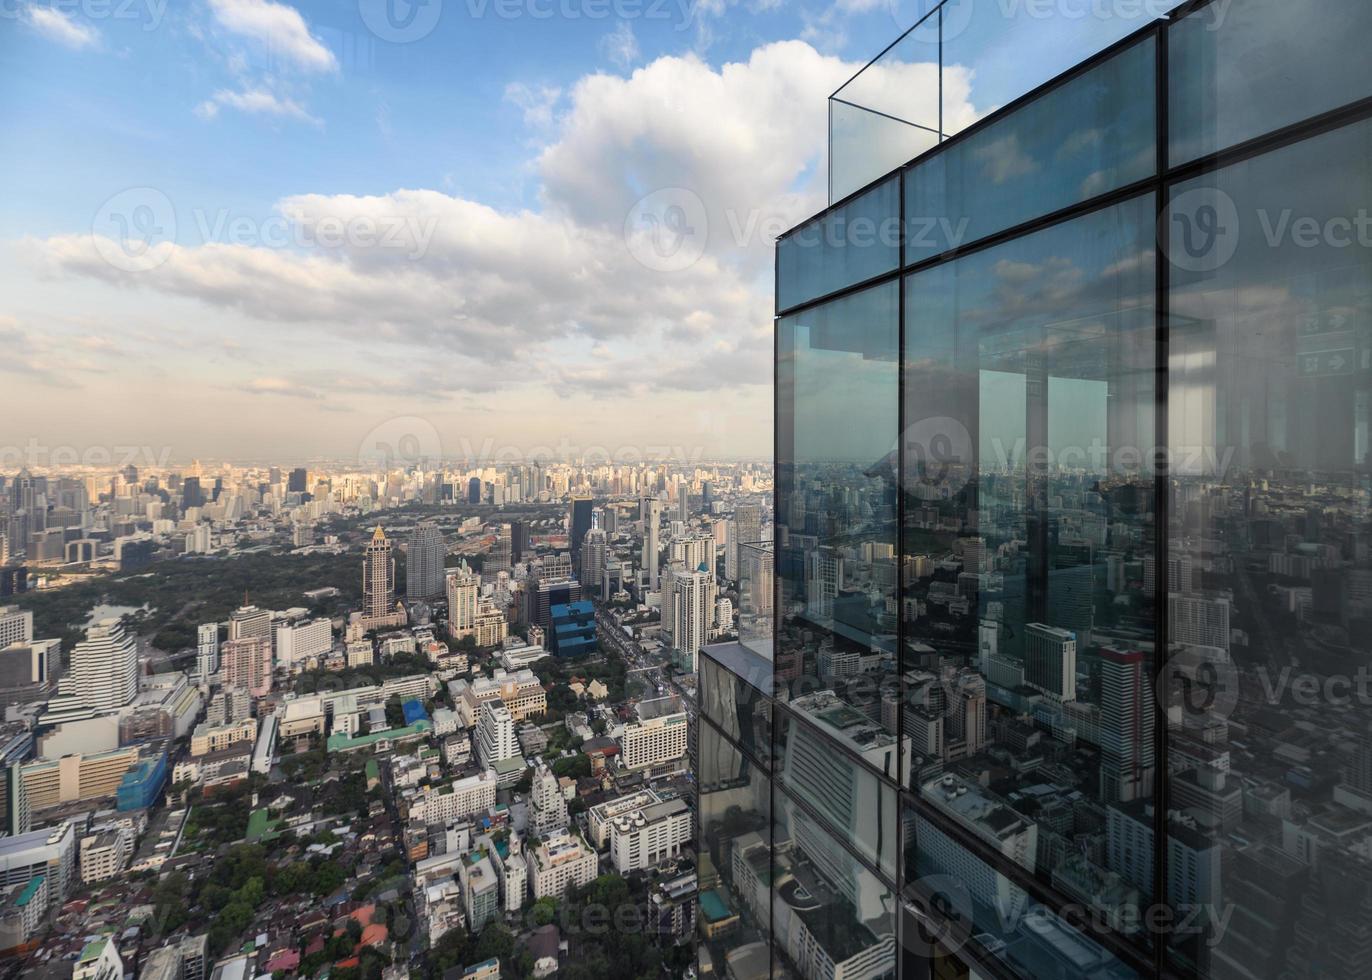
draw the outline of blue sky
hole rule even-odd
[[[18,391],[24,437],[51,448],[146,444],[177,459],[349,455],[375,426],[418,416],[452,453],[473,445],[715,455],[766,456],[771,448],[771,237],[824,205],[826,95],[908,24],[910,0],[695,0],[436,0],[412,9],[405,0],[0,0],[0,125],[7,137],[0,170],[8,205],[0,214],[0,333],[6,385]],[[967,119],[986,107],[965,75],[957,109]],[[653,251],[679,223],[686,248]]]

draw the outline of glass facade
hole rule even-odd
[[[777,246],[776,538],[748,595],[751,641],[707,648],[701,662],[701,838],[720,883],[702,904],[702,972],[763,977],[1366,977],[1372,958],[1372,488],[1372,99],[1372,68],[1347,49],[1368,32],[1366,4],[1335,0],[1319,14],[1273,0],[1188,4],[1029,95],[977,120],[796,231]],[[898,241],[837,232],[855,224],[899,228]],[[715,916],[739,920],[727,941],[708,934],[707,901]]]

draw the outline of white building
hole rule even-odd
[[[688,750],[688,726],[687,717],[678,698],[672,696],[639,703],[636,707],[637,719],[626,724],[621,735],[621,757],[626,768],[633,769],[662,764],[684,758]]]
[[[668,859],[679,855],[691,836],[692,818],[685,800],[677,798],[617,815],[611,820],[609,837],[611,862],[621,874],[655,867]]]
[[[419,797],[411,803],[409,813],[411,820],[417,820],[428,825],[441,824],[445,825],[473,815],[484,813],[496,804],[496,773],[488,768],[482,773],[457,780],[447,786],[427,786]]]
[[[651,790],[646,789],[601,803],[589,808],[587,812],[587,825],[591,844],[598,850],[604,850],[608,847],[611,824],[614,817],[648,807],[661,801],[659,796]]]
[[[540,763],[534,773],[531,786],[531,832],[534,836],[543,837],[558,829],[568,827],[569,819],[568,806],[556,776],[545,763]]]
[[[130,854],[130,840],[123,831],[115,829],[105,829],[82,839],[80,846],[80,869],[82,882],[88,884],[113,878],[122,872],[127,864]]]
[[[476,726],[476,746],[478,758],[484,767],[494,768],[497,762],[518,756],[520,752],[515,733],[515,724],[513,716],[501,700],[497,699],[482,704],[480,717]]]
[[[535,900],[545,897],[563,898],[570,886],[585,886],[597,876],[599,867],[597,854],[574,832],[564,829],[554,833],[529,850],[527,855],[528,877]]]
[[[138,692],[138,648],[136,639],[125,632],[118,619],[106,619],[88,629],[86,639],[76,645],[71,654],[69,689],[62,692],[74,695],[84,706],[99,711],[113,711],[132,703]]]
[[[279,623],[273,628],[277,663],[288,668],[311,657],[326,655],[332,647],[332,629],[330,620],[322,617],[318,619]]]

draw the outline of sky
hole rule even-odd
[[[0,375],[8,411],[3,459],[19,445],[29,459],[140,447],[153,458],[275,460],[356,454],[380,440],[419,439],[428,454],[599,452],[617,457],[770,457],[771,445],[772,246],[775,235],[825,206],[827,96],[911,22],[912,0],[196,0],[0,0],[0,183],[7,195],[0,223]],[[1004,76],[995,61],[967,67],[957,91],[965,119],[994,106],[1005,86],[992,83],[980,97],[974,79]]]

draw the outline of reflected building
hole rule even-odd
[[[1316,17],[1279,0],[1240,0],[1226,9],[1200,0],[1150,22],[1029,17],[943,3],[842,88],[830,106],[830,206],[777,241],[774,535],[758,552],[726,550],[727,573],[739,581],[739,642],[707,646],[700,659],[701,971],[764,977],[1352,977],[1366,974],[1372,821],[1372,704],[1354,693],[1372,655],[1372,243],[1357,241],[1372,142],[1372,76],[1349,40],[1372,31],[1372,6],[1333,0]],[[915,68],[945,82],[941,112],[918,119]],[[952,112],[949,77],[984,111]],[[1005,69],[1006,45],[1043,54]]]

